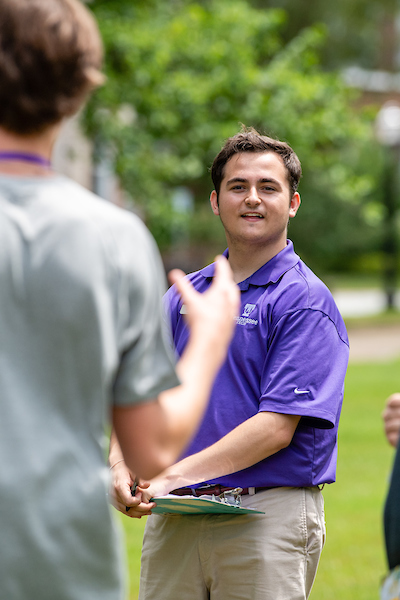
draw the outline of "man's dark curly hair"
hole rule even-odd
[[[290,191],[292,196],[297,190],[302,173],[301,164],[296,154],[287,143],[260,134],[253,128],[248,128],[243,125],[241,131],[227,140],[219,153],[214,160],[211,169],[211,175],[213,182],[215,191],[219,194],[221,185],[224,175],[225,166],[232,156],[239,153],[249,152],[258,153],[272,152],[278,154],[281,158],[287,171]]]
[[[102,83],[104,76],[100,73],[103,52],[102,45],[96,22],[86,7],[78,0],[0,0],[0,127],[16,134],[29,135],[37,133],[73,114],[78,110],[91,90]]]

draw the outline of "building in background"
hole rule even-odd
[[[111,160],[104,156],[97,164],[93,159],[93,143],[86,138],[82,131],[79,122],[80,116],[79,114],[65,121],[53,151],[52,162],[55,171],[72,179],[101,197],[115,204],[124,206],[123,194],[119,185],[118,180],[114,173]]]

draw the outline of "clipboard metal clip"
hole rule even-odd
[[[224,491],[224,492],[220,494],[217,498],[223,503],[236,506],[241,506],[241,496],[242,488],[238,487],[231,490]]]

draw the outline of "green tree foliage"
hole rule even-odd
[[[298,249],[313,267],[322,270],[336,268],[373,244],[374,228],[369,227],[364,209],[373,188],[376,162],[371,153],[371,129],[369,119],[351,109],[352,97],[337,74],[323,72],[319,57],[327,32],[323,26],[307,27],[285,43],[281,37],[287,15],[283,10],[258,8],[243,0],[212,0],[197,2],[182,0],[135,2],[124,0],[94,0],[90,5],[99,21],[106,49],[106,85],[95,94],[86,110],[85,123],[98,148],[112,148],[117,173],[135,205],[139,207],[162,248],[167,248],[179,233],[189,227],[191,243],[207,246],[211,258],[215,248],[224,245],[222,231],[207,205],[211,188],[209,167],[224,140],[238,131],[242,123],[289,142],[301,158],[304,174],[300,189],[303,199],[301,212],[291,226],[290,234]],[[194,213],[186,216],[173,209],[171,199],[177,186],[189,188],[195,197]]]
[[[399,8],[399,0],[337,0],[333,3],[322,0],[309,0],[302,2],[295,0],[249,0],[254,7],[265,8],[278,7],[285,10],[289,16],[282,32],[285,41],[289,41],[303,29],[317,22],[325,24],[328,32],[327,41],[321,52],[322,63],[328,68],[342,68],[347,65],[354,64],[368,69],[393,68],[398,48],[398,31],[396,31],[396,24]]]

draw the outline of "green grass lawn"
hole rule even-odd
[[[337,482],[324,489],[327,529],[327,542],[322,555],[316,581],[311,596],[311,600],[331,600],[339,598],[343,600],[376,600],[379,596],[379,583],[386,570],[382,530],[382,511],[393,458],[393,451],[386,441],[383,432],[381,416],[385,398],[391,393],[400,389],[399,371],[400,361],[390,363],[350,365],[346,381],[345,400],[339,432],[339,453]]]
[[[379,596],[379,583],[386,570],[382,531],[382,510],[394,452],[384,438],[381,415],[385,399],[389,394],[400,389],[400,361],[387,363],[354,364],[349,366],[346,382],[346,392],[339,433],[339,453],[337,482],[324,488],[327,529],[327,540],[321,559],[316,581],[311,596],[311,600],[377,600]],[[138,520],[121,517],[126,536],[130,578],[130,591],[129,600],[137,600],[139,577],[140,549],[145,519]]]

